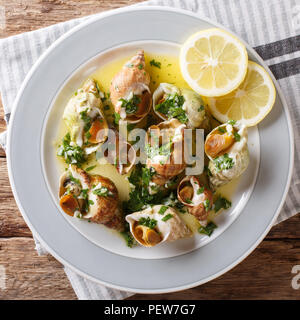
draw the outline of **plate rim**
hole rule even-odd
[[[10,124],[7,133],[7,162],[9,178],[13,194],[19,209],[25,221],[34,235],[48,251],[52,255],[65,266],[67,266],[76,273],[96,283],[116,289],[136,293],[154,294],[174,292],[189,289],[210,281],[222,275],[233,268],[246,258],[259,244],[265,237],[273,225],[274,222],[278,216],[286,198],[289,189],[293,171],[294,161],[294,135],[291,117],[286,100],[280,87],[274,76],[262,58],[256,53],[254,49],[234,32],[213,20],[187,10],[161,6],[128,6],[130,7],[121,8],[97,14],[95,17],[91,17],[86,21],[84,21],[67,32],[49,46],[43,54],[38,59],[27,74],[19,90],[14,102],[11,114]],[[130,288],[113,284],[100,280],[81,271],[58,255],[43,239],[33,227],[19,199],[13,177],[11,162],[11,136],[14,120],[18,105],[27,84],[40,64],[51,51],[68,37],[79,30],[96,21],[114,15],[121,14],[125,12],[140,11],[152,11],[167,11],[190,16],[208,23],[225,30],[236,36],[267,71],[273,80],[277,93],[280,98],[283,107],[287,122],[290,144],[290,150],[289,169],[283,194],[276,211],[268,226],[256,241],[237,259],[226,267],[210,276],[198,281],[175,287],[169,287],[165,289],[140,289]]]

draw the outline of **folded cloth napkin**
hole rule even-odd
[[[300,35],[300,4],[298,0],[254,0],[250,1],[236,0],[195,0],[191,1],[185,0],[155,0],[137,4],[143,6],[156,5],[176,7],[192,11],[203,17],[207,17],[223,25],[237,33],[243,39],[253,46],[270,67],[275,76],[278,80],[285,96],[291,113],[295,136],[295,163],[292,183],[286,201],[276,223],[280,222],[294,215],[300,211],[300,163],[299,159],[300,149]],[[23,80],[31,67],[41,54],[57,39],[63,34],[89,17],[73,20],[35,31],[26,33],[0,40],[0,90],[7,123],[9,123],[9,119],[14,100]],[[111,289],[95,283],[80,276],[68,268],[64,269],[79,299],[123,299],[133,294]],[[35,238],[37,253],[42,254],[47,253]],[[5,149],[6,133],[0,135],[0,143]]]

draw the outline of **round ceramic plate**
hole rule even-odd
[[[285,101],[273,76],[277,91],[276,103],[268,117],[256,128],[252,128],[249,133],[249,146],[251,157],[251,165],[239,183],[233,202],[234,206],[230,211],[222,214],[217,222],[219,227],[212,238],[199,237],[195,240],[182,240],[178,246],[173,244],[151,249],[140,248],[128,249],[120,239],[103,227],[68,218],[60,212],[57,203],[57,183],[59,174],[53,151],[53,141],[57,135],[58,121],[61,117],[63,105],[72,92],[92,73],[102,64],[120,56],[131,54],[138,48],[143,48],[147,51],[178,54],[179,46],[194,32],[211,27],[222,27],[185,11],[158,7],[146,8],[127,8],[104,14],[88,21],[73,29],[53,44],[34,66],[24,82],[16,100],[8,137],[8,163],[10,179],[15,197],[25,220],[44,246],[59,260],[80,274],[100,283],[116,288],[136,292],[154,293],[181,290],[204,283],[222,274],[232,268],[249,254],[265,236],[275,220],[284,201],[291,177],[293,158],[293,137],[290,120]],[[267,68],[253,49],[246,45],[250,59],[255,61]],[[275,149],[273,140],[280,146],[280,153]]]

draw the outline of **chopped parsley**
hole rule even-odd
[[[149,192],[149,184],[152,178],[156,173],[155,169],[151,167],[149,168],[142,166],[139,162],[131,173],[128,179],[129,183],[134,186],[130,192],[128,201],[123,202],[123,209],[126,214],[142,210],[149,205],[156,204],[162,204],[161,200],[164,194],[159,193],[152,195]]]
[[[139,225],[142,225],[147,227],[151,229],[154,229],[155,228],[157,224],[157,220],[153,219],[149,218],[151,217],[144,218],[146,217],[141,217],[138,222]]]
[[[72,174],[70,172],[69,177],[69,178],[71,181],[79,186],[81,186],[81,183],[79,179],[74,178]]]
[[[138,67],[139,70],[142,70],[143,68],[143,64],[139,64]]]
[[[186,113],[183,109],[182,107],[185,101],[184,97],[176,93],[174,94],[169,94],[165,100],[161,103],[155,106],[155,110],[156,110],[165,115],[170,119],[173,118],[177,118],[180,122],[185,123],[189,120],[188,119]]]
[[[150,62],[150,65],[153,66],[157,67],[157,68],[161,69],[161,62],[157,61],[154,59],[153,58]]]
[[[173,217],[173,215],[172,214],[168,214],[162,218],[162,221],[166,222],[167,221]]]
[[[161,207],[158,213],[162,215],[168,210],[168,206],[161,206]]]
[[[125,109],[126,113],[126,114],[130,114],[135,113],[138,109],[138,107],[139,103],[140,105],[141,99],[139,96],[135,95],[134,94],[132,98],[128,100],[121,98],[119,101],[123,102],[122,103],[121,107]]]
[[[163,145],[159,147],[156,145],[157,146],[152,146],[149,144],[148,143],[145,147],[145,151],[148,158],[152,159],[156,156],[160,155],[161,156],[166,156],[167,158],[171,155],[173,142],[170,139],[170,142]]]
[[[205,188],[204,187],[200,187],[197,191],[197,195],[199,195],[203,193]]]
[[[216,167],[217,172],[224,170],[228,170],[232,168],[234,164],[234,163],[233,159],[229,157],[227,153],[226,153],[223,155],[219,156],[213,160]]]
[[[204,166],[204,171],[205,171],[208,177],[212,177],[212,175],[211,171],[207,165]]]
[[[228,124],[232,125],[232,126],[236,124],[236,120],[230,120],[229,119]]]
[[[225,210],[230,208],[231,206],[231,202],[225,198],[220,196],[214,201],[214,211],[217,213],[219,210],[224,209],[225,209]]]
[[[202,105],[198,108],[198,112],[200,112],[204,110],[205,109],[203,105]]]
[[[206,211],[210,211],[209,210],[211,206],[210,202],[207,198],[204,202],[204,207]]]
[[[112,195],[112,194],[109,190],[109,189],[105,187],[102,187],[95,189],[91,192],[93,192],[93,194],[100,196],[107,197]]]
[[[208,223],[206,227],[201,226],[198,230],[199,233],[204,234],[210,237],[212,234],[215,228],[216,230],[217,226],[218,225],[215,225],[212,221]]]
[[[240,137],[241,138],[239,134],[236,132],[234,132],[234,136],[236,142],[237,140],[237,142],[240,141]]]
[[[120,114],[115,112],[113,116],[114,118],[114,122],[117,126],[119,124],[120,118],[121,120]]]
[[[89,131],[90,128],[92,124],[92,119],[87,114],[87,110],[80,112],[81,119],[84,121],[84,130],[85,132]]]
[[[125,226],[125,230],[119,233],[123,236],[123,237],[128,247],[131,248],[135,245],[136,245],[136,242],[134,238],[130,232],[129,224],[126,221]]]
[[[66,163],[69,164],[75,164],[79,167],[83,166],[82,165],[86,160],[86,156],[83,149],[71,141],[71,138],[69,133],[67,133],[64,137],[62,141],[62,143],[59,147],[57,154],[59,156],[63,157]]]
[[[223,134],[227,131],[222,127],[218,127],[218,131]]]
[[[91,166],[85,169],[85,171],[89,171],[93,170],[96,166],[96,165],[92,166]]]

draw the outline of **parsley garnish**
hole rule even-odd
[[[144,218],[145,217],[141,217],[138,222],[139,225],[143,225],[151,229],[154,229],[155,228],[157,224],[157,220],[153,219],[150,219],[150,217]]]
[[[203,193],[204,191],[204,187],[200,187],[197,191],[197,195],[199,195]]]
[[[103,187],[99,187],[101,188],[95,189],[93,190],[93,194],[100,196],[107,197],[112,194],[111,193],[108,189],[109,188]]]
[[[125,108],[126,114],[130,114],[135,113],[138,109],[138,105],[140,104],[141,100],[140,96],[134,95],[133,96],[130,100],[126,100],[122,98],[118,101],[121,101],[122,103],[121,107],[124,108]]]
[[[225,155],[219,156],[213,160],[216,167],[216,169],[218,172],[224,170],[228,170],[232,168],[234,164],[234,163],[233,159],[229,157],[227,153],[223,154]]]
[[[228,124],[233,125],[237,124],[236,123],[236,120],[230,120],[229,119]]]
[[[150,65],[153,66],[154,66],[160,69],[161,67],[161,62],[157,61],[154,60],[156,59],[152,59],[150,62]]]
[[[182,108],[183,105],[185,101],[184,97],[176,93],[174,94],[169,94],[165,100],[161,103],[155,106],[155,110],[156,110],[165,115],[170,119],[173,118],[177,118],[180,122],[185,123],[189,120],[188,119],[186,113]]]
[[[209,222],[206,227],[201,226],[198,230],[199,233],[207,235],[210,237],[212,234],[215,228],[216,230],[217,226],[217,224],[216,226],[213,222]]]
[[[96,166],[96,165],[92,166],[91,166],[85,169],[85,171],[89,171],[93,170]]]
[[[204,202],[204,207],[206,211],[210,211],[209,210],[211,206],[210,202],[207,198]]]
[[[240,141],[240,137],[241,138],[239,134],[236,132],[234,132],[234,137],[237,142]]]
[[[90,128],[92,124],[92,120],[87,114],[87,110],[80,112],[81,119],[84,121],[84,131],[87,132]]]
[[[172,214],[168,214],[162,218],[162,221],[166,222],[168,220],[172,218],[174,216]]]
[[[161,206],[161,207],[158,213],[162,215],[168,210],[168,206]]]
[[[224,209],[229,209],[231,206],[231,202],[225,198],[220,196],[219,196],[215,202],[214,200],[214,211],[217,213],[219,210]]]
[[[224,133],[227,131],[222,127],[218,127],[218,131],[223,134]]]
[[[198,112],[200,112],[204,110],[205,109],[203,105],[202,105],[198,108]]]
[[[114,116],[114,122],[117,126],[119,124],[120,118],[121,120],[120,114],[115,112],[113,116]]]
[[[71,146],[71,138],[69,133],[67,133],[63,139],[62,144],[59,148],[57,154],[59,156],[63,157],[66,163],[69,164],[76,164],[79,168],[86,160],[86,156],[83,149],[74,143]]]

